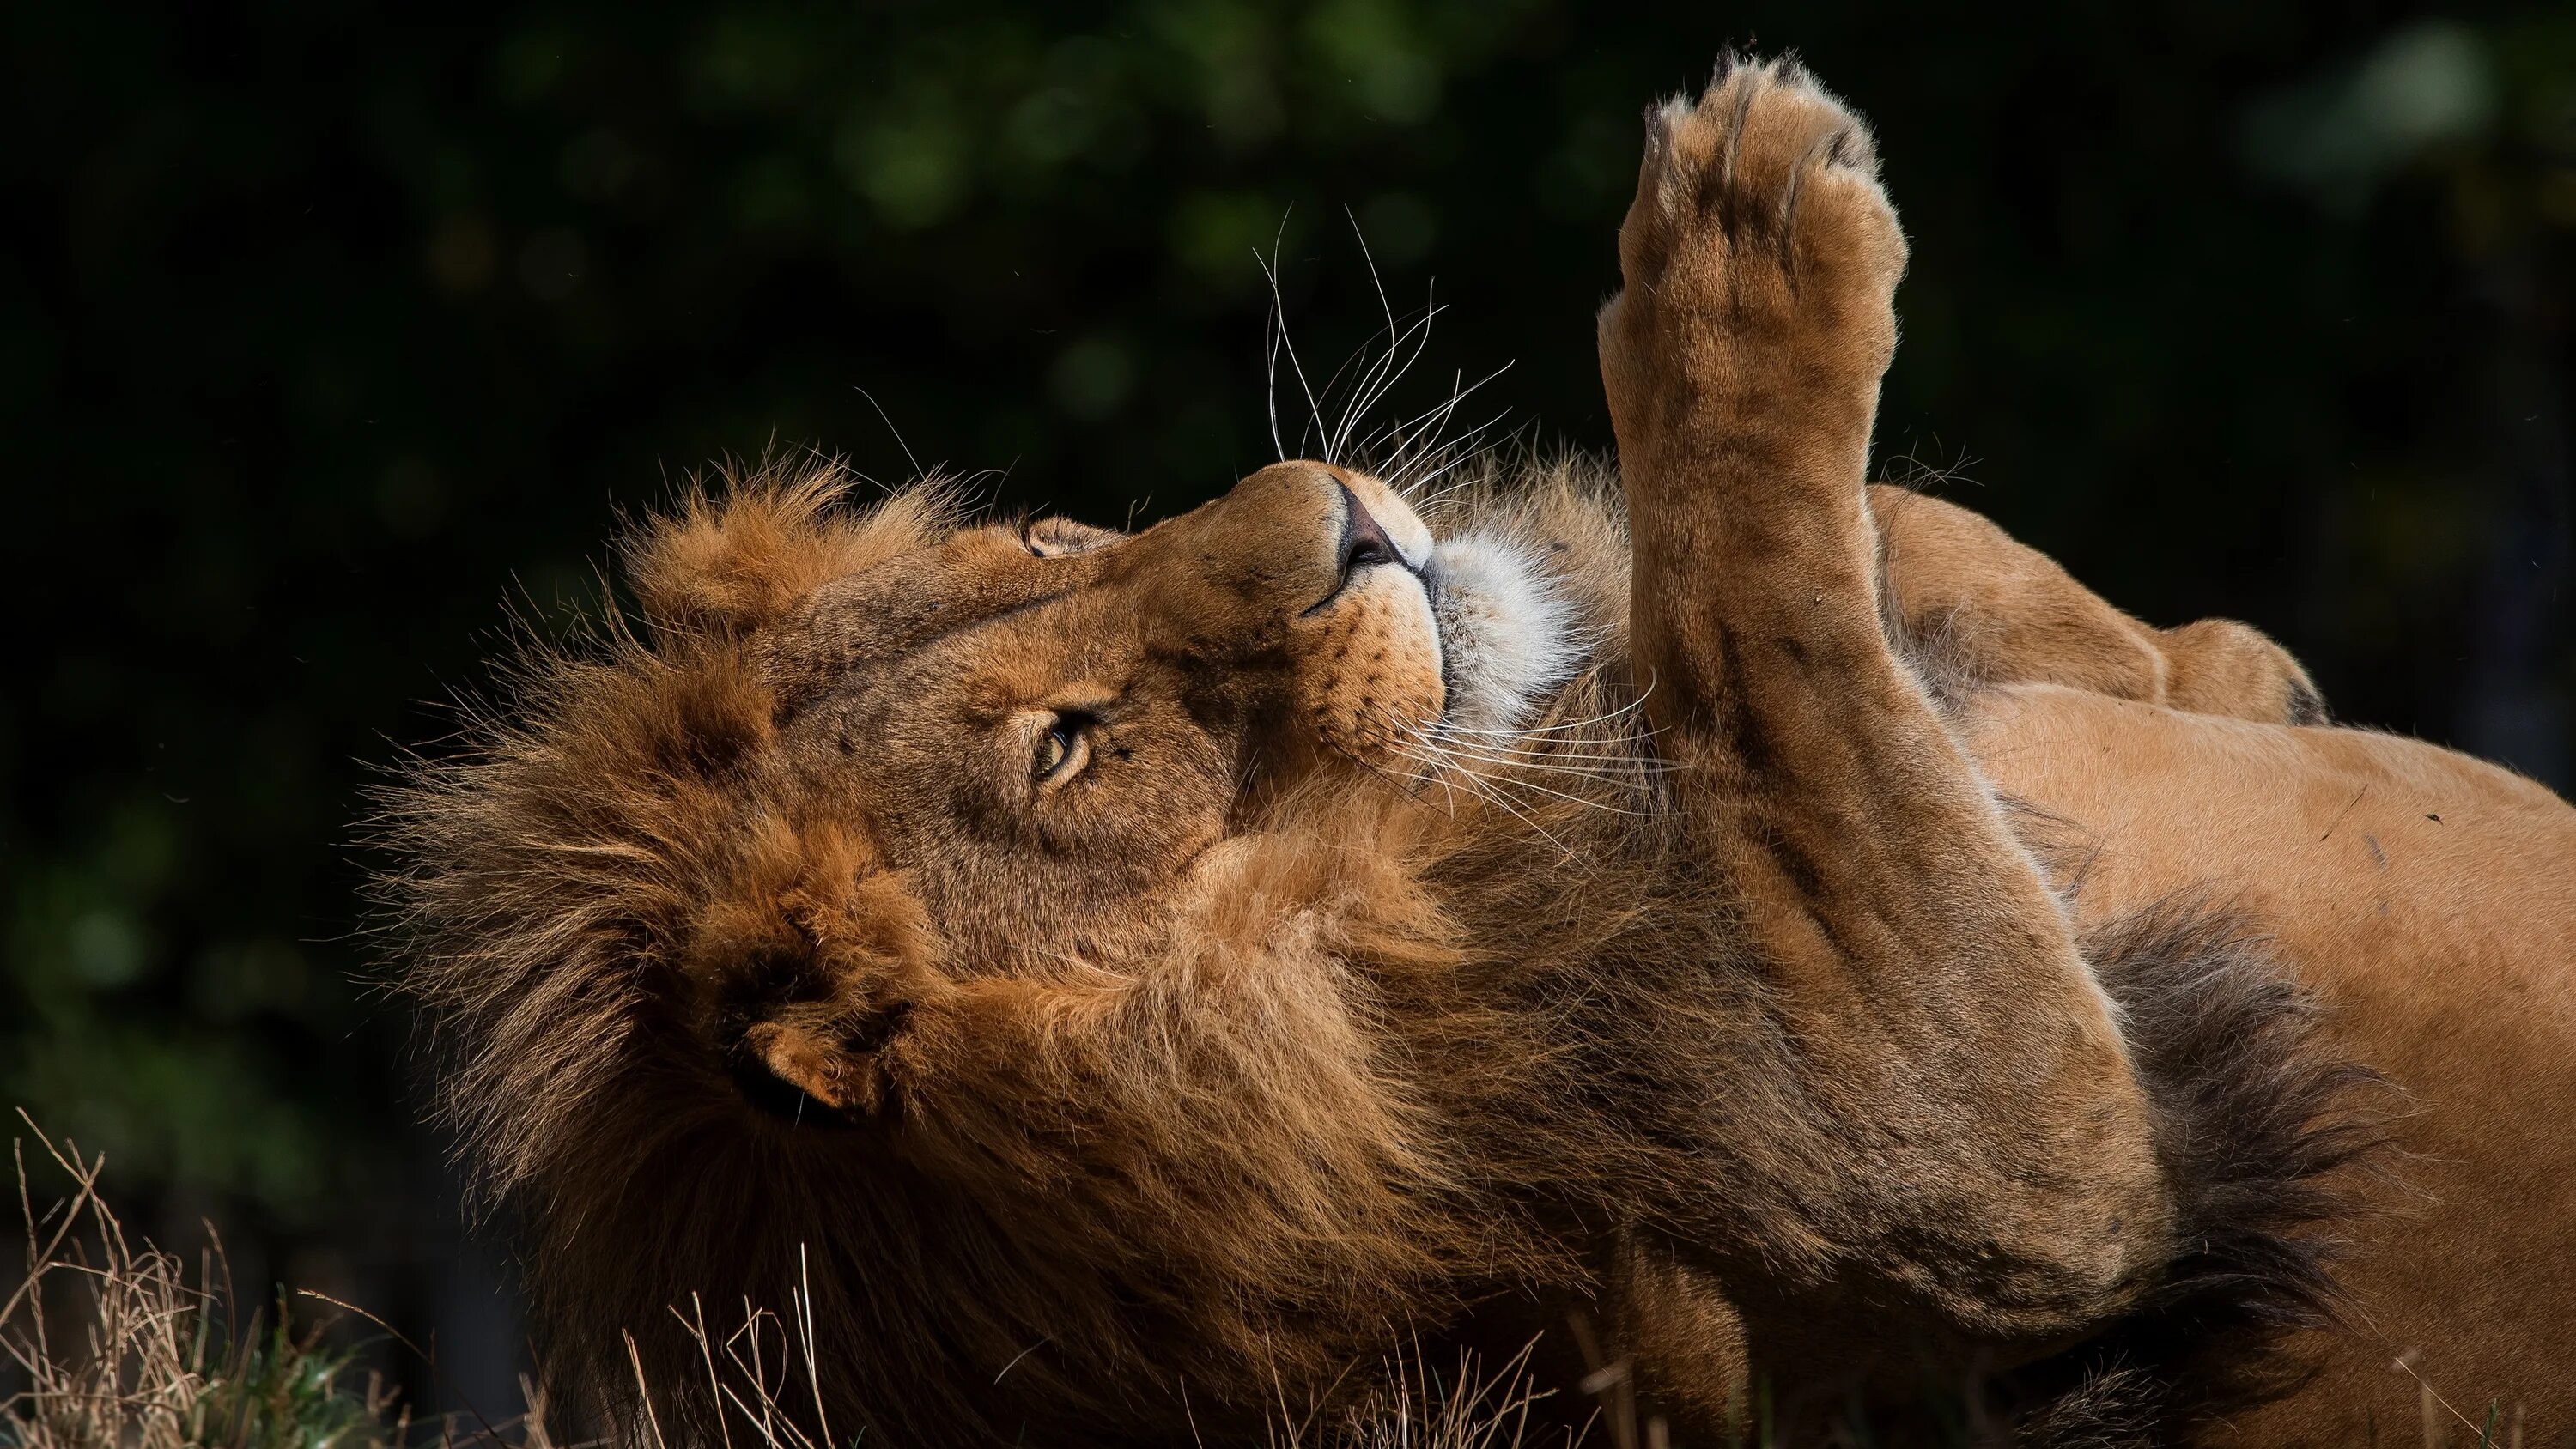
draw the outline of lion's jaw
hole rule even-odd
[[[1440,542],[1431,555],[1432,610],[1441,647],[1448,700],[1437,735],[1465,745],[1503,746],[1547,692],[1565,681],[1581,664],[1583,648],[1562,583],[1524,543],[1500,533],[1473,532]]]

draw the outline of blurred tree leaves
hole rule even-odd
[[[890,479],[908,466],[864,387],[922,458],[1006,473],[999,494],[1120,521],[1135,498],[1181,508],[1270,457],[1262,352],[1272,250],[1295,335],[1325,370],[1381,321],[1354,220],[1400,306],[1453,301],[1413,387],[1422,398],[1515,361],[1491,394],[1537,442],[1607,445],[1590,348],[1646,100],[1697,83],[1725,42],[1797,47],[1879,124],[1890,180],[1918,243],[1883,450],[1966,476],[1948,484],[2157,621],[2230,612],[2284,634],[2352,716],[2552,763],[2566,752],[2566,305],[2576,214],[2576,23],[2559,7],[2187,0],[1950,12],[1871,0],[1617,9],[1552,0],[1110,0],[721,6],[571,3],[426,12],[277,1],[219,6],[25,6],[0,21],[12,139],[0,165],[22,218],[0,253],[0,404],[20,506],[8,562],[26,645],[0,710],[8,969],[0,988],[0,1089],[142,1180],[242,1206],[281,1235],[353,1232],[354,1204],[406,1189],[401,1023],[350,983],[366,961],[351,836],[367,771],[450,727],[437,702],[477,684],[506,596],[542,620],[585,594],[615,507],[649,505],[710,458],[815,444]]]

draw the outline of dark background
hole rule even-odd
[[[650,506],[710,459],[817,445],[891,480],[910,466],[866,387],[923,461],[1007,471],[998,494],[1114,521],[1196,502],[1272,456],[1262,377],[1265,252],[1278,240],[1287,315],[1308,360],[1330,369],[1379,319],[1352,217],[1402,306],[1436,278],[1448,311],[1408,389],[1413,404],[1511,362],[1468,410],[1542,446],[1608,446],[1590,342],[1647,98],[1696,83],[1728,40],[1798,50],[1878,125],[1887,176],[1917,244],[1881,442],[2153,622],[2233,614],[2270,629],[2309,661],[2342,717],[2488,753],[2564,788],[2570,771],[2569,291],[2576,240],[2576,18],[2566,7],[2120,0],[2011,12],[1890,0],[1609,7],[1562,0],[948,4],[823,8],[643,3],[394,11],[351,5],[11,5],[1,25],[0,433],[14,635],[0,707],[0,1099],[111,1157],[110,1187],[138,1225],[176,1240],[221,1223],[245,1288],[283,1279],[360,1301],[440,1351],[456,1391],[506,1411],[515,1338],[503,1254],[473,1246],[405,1068],[403,1011],[364,989],[362,786],[398,754],[451,728],[440,701],[481,685],[510,599],[542,629],[588,596],[618,509]]]

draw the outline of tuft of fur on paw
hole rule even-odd
[[[1865,444],[1868,418],[1850,416],[1853,406],[1869,406],[1897,342],[1892,293],[1906,266],[1907,247],[1893,207],[1878,182],[1876,149],[1864,124],[1792,60],[1728,62],[1697,101],[1673,100],[1649,112],[1638,190],[1620,230],[1619,248],[1624,289],[1602,309],[1597,328],[1603,377],[1630,491],[1652,490],[1679,418],[1711,397],[1743,400],[1735,415],[1754,426],[1826,425]],[[1673,459],[1673,476],[1696,476],[1705,469]],[[1680,377],[1694,380],[1687,396],[1670,385]]]
[[[1714,282],[1712,271],[1740,267],[1750,256],[1763,255],[1792,279],[1812,270],[1858,270],[1891,278],[1903,267],[1905,250],[1892,207],[1878,183],[1877,148],[1866,125],[1791,57],[1761,63],[1729,57],[1696,103],[1676,96],[1650,111],[1638,195],[1621,233],[1623,267],[1632,285],[1646,282],[1660,297],[1667,279],[1691,289]]]

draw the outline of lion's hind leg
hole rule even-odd
[[[2168,665],[2166,704],[2188,711],[2295,725],[2325,724],[2329,718],[2324,696],[2295,656],[2258,629],[2231,619],[2209,619],[2157,632]]]
[[[2046,554],[2021,543],[1976,512],[1904,488],[1881,483],[1868,491],[1879,535],[1881,606],[1891,638],[1939,693],[1958,693],[1979,687],[2039,683],[2082,689],[2110,697],[2273,724],[2315,724],[2325,720],[2324,699],[2295,657],[2260,631],[2232,620],[2210,619],[2170,629],[2151,628],[2092,592]]]

